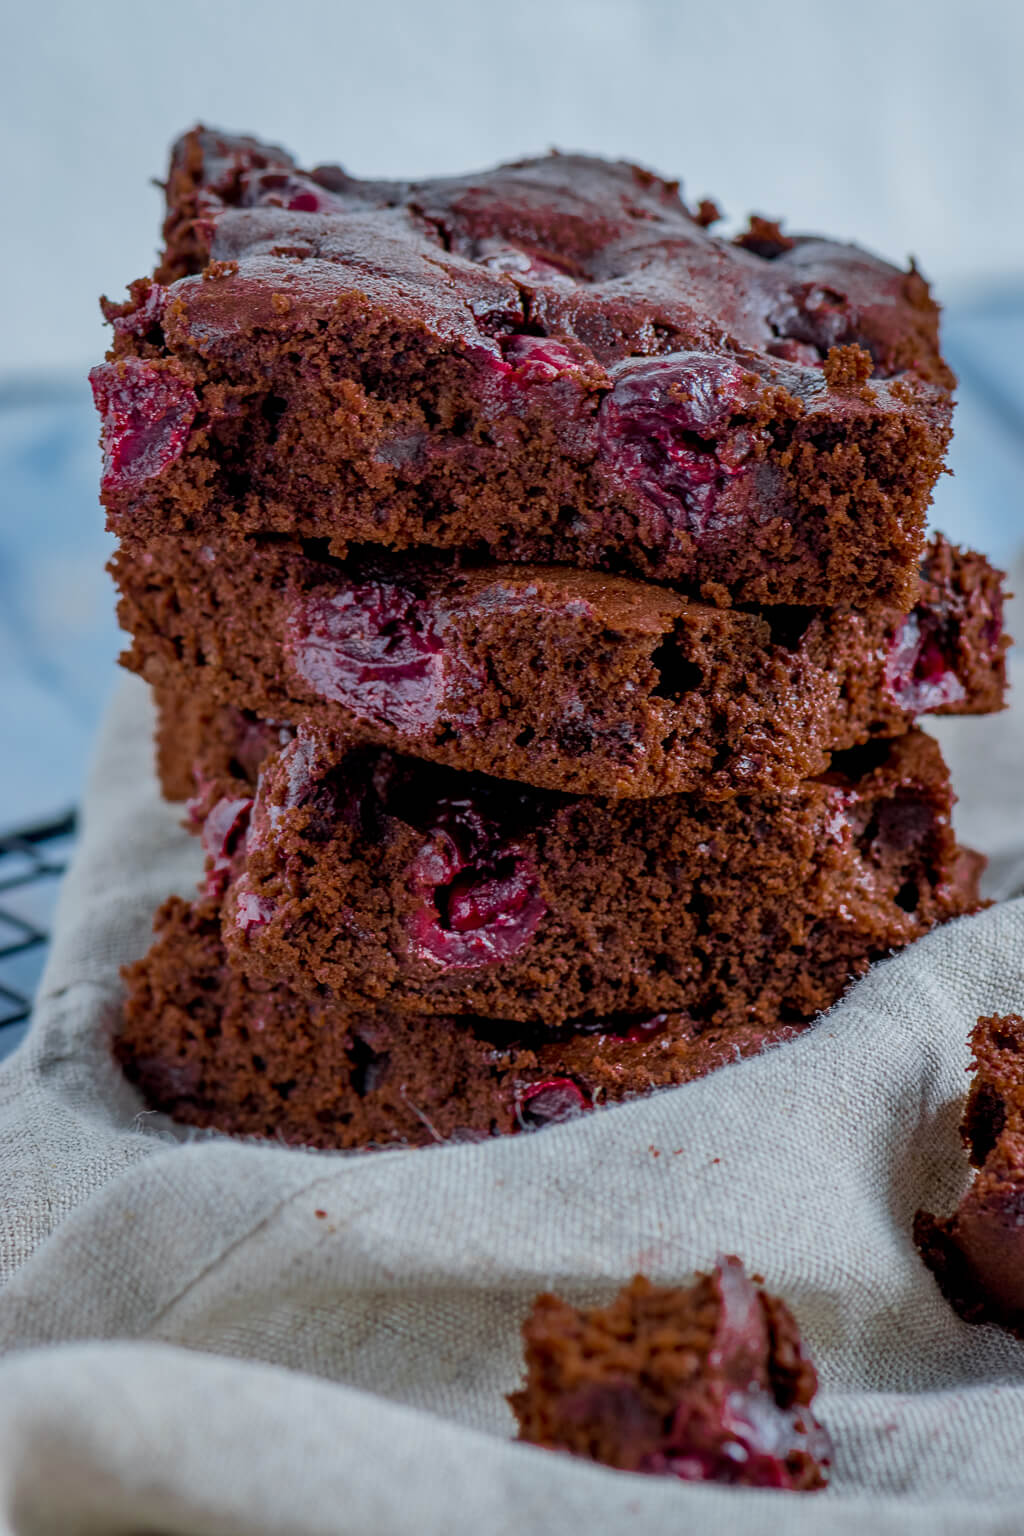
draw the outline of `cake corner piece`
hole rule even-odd
[[[996,1323],[1024,1339],[1024,1017],[1016,1015],[980,1017],[971,1035],[974,1074],[960,1130],[976,1175],[953,1213],[943,1218],[920,1209],[914,1218],[913,1235],[920,1254],[949,1304],[968,1323]]]

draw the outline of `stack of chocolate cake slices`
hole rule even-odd
[[[534,1128],[706,1072],[799,1032],[874,961],[978,903],[979,860],[954,841],[948,774],[918,715],[998,710],[1005,687],[1000,577],[982,557],[925,537],[925,511],[949,440],[953,380],[938,351],[936,310],[920,274],[756,218],[738,239],[714,235],[715,207],[687,208],[676,184],[629,165],[558,154],[463,178],[416,183],[359,182],[332,165],[305,173],[279,148],[197,129],[173,150],[162,263],[121,305],[106,304],[114,346],[92,377],[106,451],[102,492],[114,533],[127,665],[154,685],[163,792],[185,800],[208,862],[200,896],[162,907],[151,952],[130,969],[116,1052],[150,1103],[187,1122],[326,1148],[427,1142]]]

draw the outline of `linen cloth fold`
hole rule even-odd
[[[59,906],[54,943],[28,1038],[0,1073],[0,1536],[151,1532],[235,1536],[421,1536],[426,1533],[666,1532],[1017,1532],[1024,1491],[1024,1345],[992,1327],[968,1327],[952,1314],[916,1255],[909,1232],[915,1209],[951,1210],[969,1177],[957,1130],[967,1083],[967,1034],[979,1014],[1024,1010],[1024,897],[951,924],[877,967],[801,1039],[693,1084],[524,1137],[406,1151],[331,1155],[184,1132],[142,1107],[108,1052],[120,994],[118,966],[147,948],[153,909],[172,889],[188,895],[200,873],[199,850],[158,796],[151,768],[151,710],[141,684],[124,682],[106,720],[86,800],[82,836]],[[622,1474],[510,1442],[514,1422],[504,1399],[522,1374],[518,1327],[536,1291],[553,1287],[580,1304],[606,1300],[635,1271],[682,1284],[722,1253],[736,1253],[792,1306],[821,1377],[820,1413],[837,1445],[832,1488],[814,1496],[738,1490]],[[1024,887],[1024,713],[938,724],[960,792],[960,835],[993,856],[990,893],[1007,899]]]

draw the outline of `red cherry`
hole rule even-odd
[[[523,1090],[518,1099],[518,1112],[520,1120],[525,1127],[537,1128],[573,1119],[593,1106],[576,1081],[568,1077],[559,1077],[536,1083]]]
[[[101,417],[104,458],[102,486],[105,493],[137,490],[143,482],[158,475],[182,455],[199,406],[192,388],[175,374],[155,364],[134,358],[127,358],[115,363],[104,363],[91,370],[90,379],[95,403]]]

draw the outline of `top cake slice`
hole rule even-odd
[[[416,183],[361,182],[333,166],[302,173],[284,150],[196,128],[175,146],[167,189],[166,251],[154,279],[135,282],[126,305],[105,305],[116,336],[107,362],[92,373],[105,450],[103,493],[113,527],[130,546],[161,532],[282,533],[321,541],[337,556],[354,543],[465,549],[498,557],[632,572],[729,602],[911,605],[927,502],[948,440],[953,380],[938,351],[936,308],[918,271],[898,269],[852,246],[785,234],[761,218],[735,240],[713,235],[714,208],[687,209],[675,184],[628,164],[557,154],[466,177]]]

